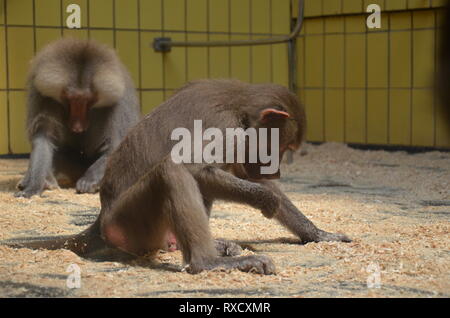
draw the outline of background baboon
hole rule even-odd
[[[219,199],[245,203],[261,210],[266,217],[274,217],[305,242],[329,240],[350,241],[345,235],[329,233],[319,229],[298,210],[270,179],[279,176],[279,170],[270,176],[259,174],[260,163],[188,164],[175,164],[169,156],[175,141],[171,140],[171,133],[175,128],[184,127],[192,131],[195,120],[202,119],[204,129],[215,127],[225,132],[225,128],[278,128],[280,136],[280,158],[286,149],[298,149],[303,139],[305,130],[305,113],[295,96],[282,86],[267,84],[252,85],[233,80],[204,80],[188,84],[148,115],[134,127],[109,159],[100,190],[101,212],[94,224],[79,235],[48,242],[33,242],[21,245],[36,248],[67,248],[81,255],[89,255],[106,246],[113,247],[132,255],[140,255],[154,251],[165,245],[169,232],[174,234],[190,273],[217,267],[236,268],[245,271],[253,270],[259,273],[269,274],[274,272],[274,266],[270,259],[264,256],[220,257],[214,245],[208,226],[208,218],[214,200]]]
[[[56,176],[61,172],[73,182],[76,182],[76,190],[81,193],[97,191],[99,182],[103,176],[107,157],[119,144],[128,131],[139,120],[139,107],[134,85],[127,71],[113,50],[91,40],[82,40],[66,38],[55,41],[40,51],[32,61],[28,82],[28,101],[27,130],[32,149],[28,171],[18,186],[19,190],[15,196],[29,197],[42,192],[44,188],[57,186]]]

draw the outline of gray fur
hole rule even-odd
[[[18,185],[20,190],[15,196],[29,197],[40,193],[45,189],[46,179],[53,181],[58,174],[74,175],[74,170],[79,170],[74,181],[78,192],[95,192],[104,173],[107,157],[119,144],[129,130],[139,119],[139,105],[134,85],[129,74],[112,49],[91,40],[83,40],[64,38],[51,43],[40,51],[32,61],[28,79],[27,130],[32,149],[29,167],[25,177]],[[95,104],[91,105],[88,115],[89,125],[86,131],[76,134],[68,128],[69,109],[63,97],[65,89],[74,89],[96,96]],[[55,155],[61,164],[57,165]]]

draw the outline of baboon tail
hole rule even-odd
[[[35,238],[27,238],[15,241],[5,242],[5,245],[15,248],[46,249],[48,250],[67,249],[81,256],[88,254],[93,251],[104,246],[105,244],[96,230],[92,226],[80,233],[75,235],[53,237]]]
[[[104,261],[109,260],[127,260],[135,257],[113,247],[109,247],[101,237],[99,229],[96,223],[95,223],[90,227],[81,233],[74,235],[49,238],[47,239],[43,238],[10,242],[5,242],[4,245],[14,248],[44,249],[49,250],[66,249],[71,251],[82,257],[91,259]]]
[[[84,253],[84,249],[80,247],[84,244],[79,243],[79,235],[70,235],[72,236],[56,237],[46,237],[41,239],[27,238],[22,240],[18,240],[13,242],[6,242],[5,245],[14,248],[44,249],[51,250],[63,249],[67,249],[72,251],[79,255]]]

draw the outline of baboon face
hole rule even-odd
[[[86,131],[89,125],[88,116],[89,111],[92,106],[97,102],[98,98],[96,93],[89,88],[84,89],[73,87],[68,87],[62,90],[61,99],[68,109],[69,117],[69,127],[72,132],[77,133],[82,133]]]
[[[261,146],[266,147],[267,151],[267,155],[272,156],[274,150],[278,152],[278,162],[281,162],[285,151],[289,149],[294,150],[298,149],[300,145],[300,141],[297,140],[298,132],[298,124],[294,117],[289,113],[285,107],[278,105],[273,106],[258,108],[256,120],[254,116],[252,121],[258,133],[258,151]],[[280,178],[280,169],[278,168],[276,172],[272,174],[261,174],[261,167],[268,166],[272,163],[262,163],[258,155],[258,162],[254,163],[250,163],[248,159],[249,149],[248,150],[249,145],[247,143],[247,154],[246,163],[243,165],[248,177],[255,180],[262,179],[276,179]],[[260,139],[260,131],[261,127],[267,131],[267,139],[265,143],[261,144]],[[273,135],[272,130],[274,128],[278,130],[278,137]],[[278,146],[278,149],[272,149],[273,145]]]
[[[88,116],[90,107],[112,107],[125,96],[126,82],[130,80],[116,54],[112,49],[91,40],[81,40],[66,38],[54,42],[42,49],[33,60],[29,76],[29,85],[34,88],[43,96],[49,97],[67,107],[69,115],[69,129],[75,133],[82,133],[89,127]]]

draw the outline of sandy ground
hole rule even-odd
[[[220,202],[214,205],[211,221],[212,230],[215,236],[238,242],[245,248],[244,254],[263,254],[271,256],[277,267],[277,275],[265,276],[237,271],[213,271],[192,275],[182,272],[181,252],[160,253],[154,261],[145,258],[126,263],[114,262],[95,262],[81,258],[69,251],[37,251],[0,246],[0,296],[5,297],[450,297],[450,153],[434,152],[410,155],[403,152],[365,151],[351,149],[341,144],[328,143],[320,146],[307,145],[308,154],[301,157],[297,155],[293,165],[283,165],[281,183],[283,188],[299,209],[321,228],[329,231],[346,233],[353,239],[352,243],[323,242],[300,245],[297,239],[274,221],[263,218],[259,211],[241,205]],[[14,187],[27,168],[27,160],[0,160],[0,240],[78,233],[93,221],[99,210],[98,195],[77,195],[73,189],[46,191],[42,197],[34,197],[30,200],[13,197]],[[81,288],[71,289],[67,287],[67,267],[76,263],[81,271]]]

